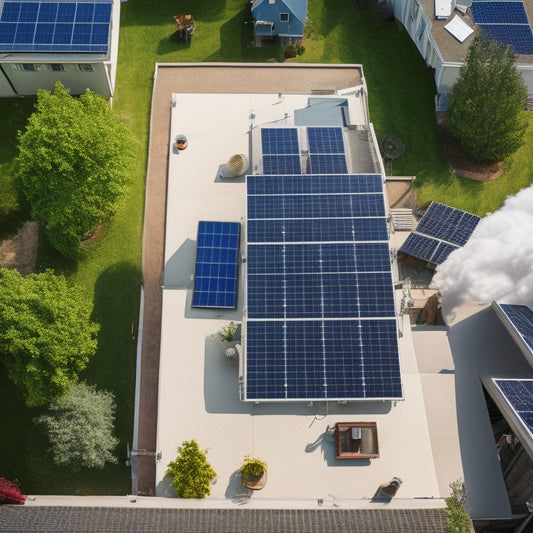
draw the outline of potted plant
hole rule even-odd
[[[231,321],[228,325],[222,327],[217,333],[219,339],[224,342],[230,343],[234,341],[236,333],[238,326],[235,322]]]
[[[253,490],[258,490],[263,488],[267,479],[267,466],[265,462],[258,458],[254,458],[246,455],[242,464],[239,470],[242,475],[243,486]]]
[[[166,475],[172,476],[172,484],[179,498],[203,498],[211,493],[211,484],[216,477],[216,473],[208,462],[206,457],[207,449],[202,450],[194,439],[190,441],[185,441],[177,448],[178,454],[176,460],[169,463]]]

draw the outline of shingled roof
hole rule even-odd
[[[91,531],[108,532],[127,531],[132,532],[149,531],[191,533],[203,532],[232,533],[274,533],[283,532],[308,533],[312,531],[344,533],[367,533],[371,531],[383,533],[442,533],[448,521],[443,509],[369,509],[355,510],[333,509],[299,510],[291,509],[178,509],[105,507],[0,506],[0,531],[21,532],[87,532]]]

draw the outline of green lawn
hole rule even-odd
[[[94,296],[94,316],[101,324],[98,352],[85,373],[85,379],[115,393],[118,405],[117,433],[120,438],[119,464],[100,471],[83,470],[77,473],[52,465],[47,449],[46,437],[31,422],[40,411],[25,408],[21,396],[2,370],[0,374],[0,435],[0,476],[21,479],[23,490],[30,493],[125,494],[130,489],[129,469],[124,466],[126,444],[132,437],[135,358],[135,342],[131,334],[133,323],[136,329],[139,294],[142,220],[152,80],[155,62],[253,61],[282,60],[282,51],[275,48],[256,49],[251,45],[252,33],[248,0],[169,1],[136,0],[122,4],[118,76],[114,106],[127,122],[138,142],[138,155],[128,196],[114,219],[85,250],[80,261],[72,264],[60,258],[42,241],[39,254],[39,268],[53,267]],[[380,139],[387,132],[395,132],[406,144],[405,154],[394,163],[393,172],[398,175],[417,175],[416,186],[419,203],[426,203],[433,199],[483,215],[498,208],[506,197],[533,182],[533,118],[531,113],[526,145],[505,164],[505,174],[495,182],[481,183],[454,176],[446,165],[434,118],[434,86],[432,72],[426,68],[417,50],[401,25],[393,22],[377,22],[373,12],[355,11],[353,2],[309,0],[309,37],[304,43],[306,51],[297,61],[328,63],[362,63],[369,90],[370,115]],[[10,233],[28,214],[27,207],[18,204],[11,184],[12,164],[16,151],[16,131],[22,128],[34,102],[33,98],[0,100],[0,120],[3,125],[0,147],[0,182],[4,198],[0,206],[0,237]],[[173,14],[191,13],[195,16],[196,32],[189,48],[176,40]]]

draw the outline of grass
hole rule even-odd
[[[112,222],[85,248],[81,259],[76,264],[63,260],[43,240],[39,253],[39,268],[54,268],[85,289],[94,299],[94,318],[100,322],[99,349],[83,378],[115,393],[118,406],[117,421],[119,464],[109,466],[101,471],[82,470],[77,473],[53,465],[42,430],[31,423],[41,411],[26,409],[20,394],[0,367],[0,400],[5,408],[0,411],[0,475],[21,480],[24,491],[29,493],[66,494],[126,494],[130,489],[129,469],[124,465],[126,444],[132,437],[135,358],[135,341],[131,336],[132,322],[136,327],[139,292],[144,183],[147,160],[150,104],[155,62],[252,61],[282,60],[282,50],[275,48],[257,49],[250,45],[253,38],[248,0],[225,0],[183,1],[177,6],[172,0],[138,0],[122,4],[117,86],[113,105],[133,131],[138,144],[138,155],[128,196]],[[426,203],[433,199],[482,215],[498,208],[509,194],[513,194],[533,182],[533,118],[530,113],[526,145],[506,162],[504,175],[492,182],[482,183],[454,176],[447,166],[435,124],[433,76],[402,26],[394,22],[377,22],[373,11],[356,11],[352,2],[309,0],[306,52],[295,61],[325,63],[362,63],[369,90],[370,115],[379,139],[390,131],[396,133],[407,146],[404,155],[394,162],[393,172],[398,175],[416,175],[416,189],[419,202]],[[23,128],[34,102],[33,98],[0,100],[0,119],[3,126],[0,147],[0,184],[6,200],[0,206],[0,237],[11,233],[28,215],[27,207],[19,203],[11,184],[13,160],[16,153],[16,131]],[[194,13],[196,31],[189,48],[176,39],[173,14]]]

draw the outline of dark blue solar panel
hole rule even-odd
[[[296,174],[301,174],[300,158],[299,155],[265,155],[263,158],[263,173],[271,175]]]
[[[533,350],[533,311],[526,306],[518,305],[500,304],[500,307],[506,315],[508,319],[513,325],[530,349]]]
[[[107,52],[110,35],[110,31],[112,0],[101,2],[16,2],[10,1],[4,2],[0,16],[0,51],[9,52],[81,52],[94,53]]]
[[[390,273],[337,273],[291,274],[274,274],[248,275],[247,288],[248,317],[252,319],[285,318],[348,318],[352,317],[365,318],[394,317],[395,313],[391,274]]]
[[[261,131],[262,155],[269,155],[294,154],[299,154],[298,133],[296,128],[263,128]]]
[[[489,1],[487,2],[474,2],[471,7],[472,13],[476,24],[528,24],[528,18],[523,3],[518,1],[497,1],[495,2]]]
[[[400,248],[399,251],[426,261],[430,261],[439,243],[440,242],[435,239],[414,233],[411,233],[407,238]]]
[[[434,202],[432,202],[430,206],[418,224],[415,232],[422,234],[449,242],[458,246],[464,246],[479,223],[480,218],[467,212]]]
[[[38,22],[55,22],[57,18],[58,5],[57,1],[52,3],[41,3],[38,18]]]
[[[333,127],[307,127],[310,154],[344,154],[345,152],[342,129]]]
[[[533,55],[533,34],[530,26],[525,24],[521,25],[487,24],[479,24],[479,27],[488,34],[491,38],[504,44],[505,45],[511,45],[516,54]]]
[[[348,173],[345,155],[331,154],[311,154],[309,157],[309,162],[307,170],[307,173],[312,174],[327,174]]]
[[[0,22],[18,22],[19,18],[21,4],[18,2],[6,2],[4,4],[0,18]]]
[[[247,322],[247,338],[248,348],[246,374],[247,399],[335,399],[358,398],[362,399],[401,398],[402,392],[397,343],[396,325],[394,320],[359,321],[355,320],[323,321],[313,321]]]
[[[385,209],[382,194],[362,194],[358,195],[342,194],[328,194],[324,195],[298,195],[248,196],[248,219],[285,218],[322,218],[369,217],[385,216]]]
[[[435,264],[440,264],[444,262],[452,252],[458,249],[457,246],[442,242],[439,242],[437,247],[431,258],[431,262]]]
[[[325,241],[340,242],[367,241],[388,241],[388,232],[385,218],[362,218],[360,219],[321,219],[315,220],[311,219],[293,220],[249,220],[247,226],[247,232],[248,242],[254,243],[283,242],[321,242]]]
[[[197,249],[192,306],[197,307],[220,308],[235,308],[237,304],[240,234],[240,223],[200,221],[198,226]]]
[[[283,178],[276,176],[262,176],[256,175],[247,177],[247,191],[248,195],[294,194],[333,193],[360,193],[371,192],[382,193],[383,189],[382,179],[380,175],[344,175],[305,175],[283,176]]]
[[[533,438],[533,379],[494,379],[495,384],[498,386],[506,400],[516,414],[518,418],[527,429]]]
[[[248,244],[247,261],[247,274],[283,274],[331,272],[390,272],[391,267],[389,249],[387,243],[331,243],[311,244],[304,243],[300,244],[271,244],[267,245],[253,244]]]

